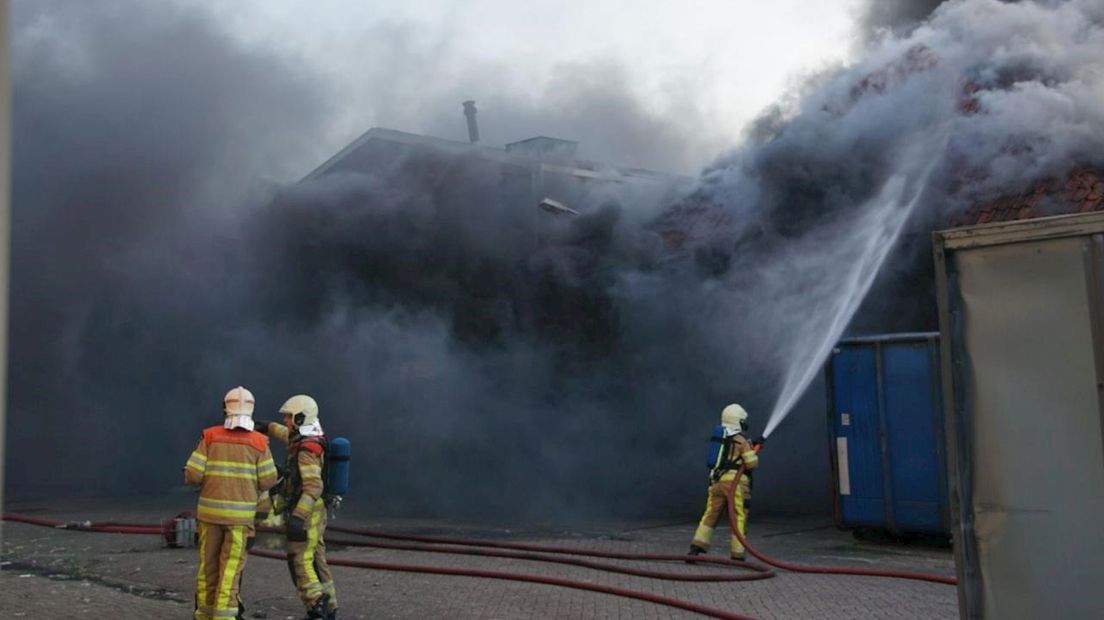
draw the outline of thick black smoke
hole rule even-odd
[[[126,2],[33,2],[14,6],[14,60],[12,297],[8,481],[15,494],[148,490],[178,476],[172,463],[201,422],[217,413],[222,385],[266,377],[263,367],[241,368],[226,335],[251,323],[241,304],[244,265],[233,262],[248,215],[244,210],[259,173],[286,172],[299,162],[285,156],[316,132],[324,115],[321,84],[290,62],[240,48],[203,14],[166,5]]]
[[[60,2],[19,5],[16,12],[12,348],[8,482],[12,496],[154,492],[179,483],[181,465],[203,426],[220,422],[220,396],[241,382],[257,393],[259,418],[273,418],[281,400],[298,391],[318,397],[325,426],[354,440],[358,505],[374,511],[408,514],[577,514],[654,509],[683,512],[698,505],[701,436],[733,391],[724,353],[710,335],[686,322],[693,282],[681,283],[682,299],[665,300],[654,273],[660,239],[643,226],[670,198],[659,191],[594,189],[572,204],[587,214],[573,221],[545,221],[537,244],[528,181],[516,186],[474,161],[427,154],[406,158],[375,174],[335,176],[281,189],[256,182],[259,176],[287,177],[317,145],[337,90],[291,60],[241,46],[200,10],[122,1],[84,5]],[[569,138],[601,126],[607,147],[639,157],[664,152],[664,120],[644,115],[615,79],[605,87],[580,69],[583,79],[555,84]],[[521,130],[534,111],[523,99],[500,111]],[[637,307],[624,288],[651,294]],[[594,76],[618,73],[603,65]]]
[[[356,449],[353,498],[364,511],[411,515],[685,514],[699,506],[703,436],[725,403],[740,400],[753,412],[757,432],[772,405],[784,414],[844,329],[906,221],[929,221],[976,198],[1051,175],[1100,150],[1100,10],[1087,1],[1056,7],[975,0],[948,4],[911,35],[887,38],[852,66],[827,76],[758,128],[754,144],[716,160],[688,197],[595,184],[571,202],[583,215],[559,219],[535,210],[528,177],[478,160],[427,151],[408,154],[372,171],[329,175],[287,187],[262,186],[255,179],[305,169],[341,100],[338,88],[288,60],[234,43],[201,11],[132,2],[23,4],[16,13],[12,342],[8,480],[14,497],[59,492],[136,493],[173,486],[201,427],[219,422],[221,394],[242,382],[258,395],[258,418],[273,417],[283,398],[300,391],[317,396],[328,432],[350,436]],[[567,138],[602,134],[608,156],[632,152],[642,161],[687,161],[691,140],[621,95],[616,73],[580,69],[547,96],[557,132]],[[534,99],[502,97],[498,110],[529,137]],[[449,101],[459,129],[458,100],[434,90],[425,99]],[[383,79],[379,99],[399,104]],[[373,64],[376,77],[398,75]]]

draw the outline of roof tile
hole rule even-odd
[[[1104,182],[1097,181],[1093,186],[1087,198],[1091,200],[1096,200],[1104,196]]]
[[[1104,211],[1104,169],[1095,168],[1076,168],[1063,179],[1052,178],[1039,181],[1029,190],[1021,194],[1006,195],[990,201],[973,205],[958,218],[964,225],[1014,220],[1089,211]]]

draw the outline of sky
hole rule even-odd
[[[742,127],[809,73],[844,62],[853,48],[859,4],[856,0],[755,2],[747,0],[672,2],[511,2],[499,0],[394,2],[321,1],[307,11],[302,2],[253,0],[231,3],[187,0],[216,12],[223,24],[248,44],[280,51],[338,79],[346,105],[334,112],[334,122],[318,150],[336,150],[372,125],[461,140],[467,137],[459,102],[476,99],[485,143],[498,144],[530,136],[495,131],[496,115],[506,88],[512,96],[555,97],[563,73],[600,64],[619,69],[622,87],[649,112],[694,125],[699,137],[677,160],[624,163],[662,165],[694,174],[720,151],[740,142]],[[433,92],[423,103],[416,96],[423,89]],[[585,142],[586,136],[560,136]]]

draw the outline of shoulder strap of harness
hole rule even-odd
[[[741,432],[722,439],[714,436],[711,441],[722,443],[722,451],[719,459],[720,464],[717,468],[718,471],[734,470],[739,468],[742,462],[741,454],[733,454],[735,447],[737,436],[742,436]],[[745,472],[745,475],[750,475],[751,472]]]
[[[306,450],[316,455],[321,456],[328,450],[328,443],[324,436],[317,436],[304,438],[291,447],[291,452],[296,454],[301,450]]]

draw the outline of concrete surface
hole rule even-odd
[[[162,548],[156,537],[76,532],[4,522],[0,618],[190,618],[196,550]],[[333,549],[330,556],[386,562],[477,568],[564,577],[647,591],[762,618],[957,618],[956,588],[938,584],[892,579],[780,573],[776,578],[751,582],[703,583],[665,581],[532,561],[375,549]],[[646,619],[703,617],[668,607],[607,595],[543,585],[464,577],[440,576],[334,567],[343,618],[621,618]],[[816,517],[752,517],[751,539],[766,552],[786,560],[823,565],[875,566],[954,574],[950,548],[919,544],[879,544],[859,541]],[[463,536],[641,553],[684,553],[695,524],[613,523],[557,530],[546,526],[492,527],[409,520],[370,521],[339,515],[338,523],[425,534]],[[185,508],[178,497],[124,504],[87,501],[5,506],[5,510],[58,519],[154,523]],[[283,562],[251,556],[245,574],[243,590],[248,618],[287,619],[303,616]],[[692,572],[706,570],[682,564],[636,563],[656,570]],[[721,536],[713,552],[720,555],[727,546],[727,536]],[[278,546],[277,536],[261,542]]]

